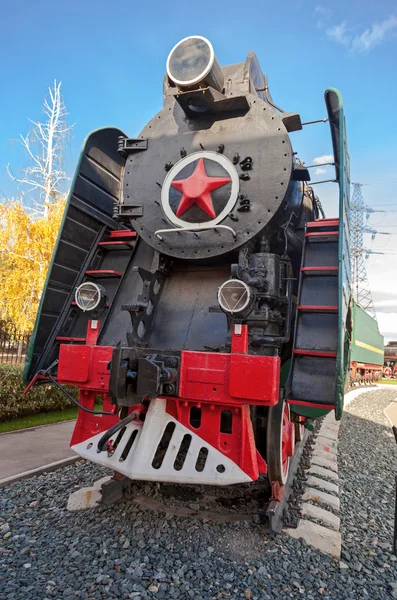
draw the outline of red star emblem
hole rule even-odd
[[[230,177],[208,177],[205,170],[204,158],[200,158],[191,176],[182,180],[172,181],[171,186],[182,192],[182,197],[175,215],[178,217],[188,210],[192,205],[196,205],[212,218],[216,218],[210,192],[232,181]]]

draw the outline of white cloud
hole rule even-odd
[[[393,252],[397,250],[397,243],[394,236],[389,236],[392,238],[385,249],[385,255],[381,256],[371,256],[366,263],[366,267],[371,290],[380,331],[386,340],[393,339],[397,339],[397,279],[389,275],[395,271],[395,263],[396,259],[395,255],[388,255],[387,252]],[[378,245],[373,248],[377,251],[382,251],[382,247]],[[389,218],[392,219],[392,214]]]
[[[367,52],[384,41],[389,33],[397,30],[397,15],[391,15],[385,20],[373,23],[361,33],[354,33],[355,28],[348,27],[346,20],[327,29],[326,32],[327,37],[333,41],[348,48],[353,52]]]
[[[322,5],[317,5],[314,9],[314,13],[315,13],[326,16],[331,14],[332,12],[332,10]]]
[[[322,155],[324,156],[317,157],[313,159],[313,164],[318,165],[325,163],[333,162],[334,160],[334,159],[333,155]]]
[[[322,5],[317,5],[314,9],[313,13],[314,17],[318,19],[317,22],[317,27],[321,29],[325,27],[327,22],[329,22],[329,20],[332,14],[332,10]]]
[[[336,26],[331,27],[326,30],[326,34],[329,38],[337,43],[342,45],[349,46],[351,42],[352,38],[350,31],[351,31],[347,26],[345,21]]]
[[[376,314],[380,333],[385,336],[385,341],[393,340],[397,339],[397,313],[383,313],[377,312]]]
[[[396,314],[397,310],[397,303],[396,299],[392,299],[388,300],[381,300],[383,301],[374,302],[375,309],[377,313]]]
[[[323,168],[322,166],[324,163],[328,163],[333,162],[334,158],[333,155],[325,155],[314,158],[312,162],[313,165],[320,165],[320,167],[316,168],[315,171],[315,175],[322,175],[326,173],[327,172],[327,168]]]
[[[384,39],[387,33],[397,29],[397,16],[393,15],[381,22],[374,23],[362,33],[354,37],[352,43],[352,51],[365,52],[380,44]]]

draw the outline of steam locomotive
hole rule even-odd
[[[342,99],[337,89],[326,90],[325,103],[334,151],[335,180],[339,185],[339,216],[327,219],[310,183],[309,169],[296,157],[289,134],[305,127],[298,113],[281,110],[273,101],[255,54],[250,52],[244,62],[220,67],[210,41],[198,35],[182,39],[169,53],[163,87],[164,105],[135,139],[114,128],[99,129],[88,136],[83,147],[45,285],[25,369],[25,378],[31,386],[52,381],[80,406],[71,446],[81,457],[109,468],[127,479],[223,485],[253,482],[266,473],[275,497],[281,498],[296,445],[302,438],[304,425],[332,410],[341,418],[350,334],[350,280],[348,238],[349,164]],[[78,387],[77,401],[64,386]]]

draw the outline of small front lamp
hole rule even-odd
[[[103,287],[92,282],[85,282],[78,286],[75,293],[75,301],[77,305],[83,312],[90,311],[104,307],[107,299],[106,291]]]

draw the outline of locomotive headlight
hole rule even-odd
[[[224,80],[223,74],[219,64],[215,56],[212,44],[205,38],[201,36],[190,36],[177,43],[171,51],[168,57],[166,68],[169,79],[180,88],[188,88],[196,86],[203,82],[208,85],[222,92]]]
[[[106,303],[107,298],[106,291],[103,287],[92,282],[85,282],[78,286],[75,293],[75,301],[77,305],[83,312],[90,311],[94,310],[98,308],[102,308]]]
[[[243,312],[249,305],[252,299],[252,292],[248,285],[243,281],[236,279],[230,279],[221,285],[218,291],[218,303],[223,311],[231,314]]]

